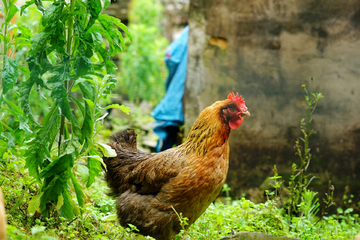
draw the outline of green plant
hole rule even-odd
[[[289,195],[289,199],[285,205],[286,210],[287,209],[289,217],[289,223],[291,223],[292,213],[301,214],[299,205],[302,201],[303,194],[315,176],[312,176],[306,172],[309,166],[312,157],[310,152],[309,143],[309,138],[316,132],[311,128],[312,116],[315,110],[318,102],[323,97],[322,93],[312,93],[312,86],[313,78],[311,78],[310,91],[308,92],[305,85],[301,85],[305,92],[305,98],[307,105],[307,118],[301,119],[300,124],[301,131],[304,136],[296,140],[296,153],[300,159],[300,163],[299,167],[296,163],[293,163],[292,168],[292,173],[288,185]]]
[[[24,154],[29,172],[41,186],[36,196],[30,201],[28,210],[30,215],[39,210],[46,218],[53,214],[62,216],[71,220],[80,210],[74,202],[70,190],[70,186],[74,188],[77,201],[80,207],[84,205],[84,194],[81,186],[75,175],[80,174],[84,183],[88,187],[92,184],[101,170],[102,158],[97,148],[101,148],[104,155],[114,155],[112,151],[104,145],[95,143],[95,137],[101,128],[101,122],[105,116],[102,111],[111,108],[118,108],[128,113],[128,107],[115,104],[102,108],[100,103],[114,87],[116,80],[114,76],[116,67],[110,58],[124,48],[124,40],[119,27],[131,38],[126,26],[117,19],[109,16],[101,14],[102,6],[106,7],[111,1],[91,0],[87,1],[75,0],[68,2],[64,0],[56,0],[45,9],[42,1],[30,0],[21,7],[21,13],[34,3],[42,16],[38,33],[31,38],[31,46],[27,58],[28,71],[25,75],[27,79],[19,85],[18,89],[13,88],[18,76],[18,69],[27,69],[22,66],[18,66],[12,58],[5,56],[4,60],[2,92],[14,91],[20,96],[21,108],[6,102],[13,108],[7,110],[20,120],[19,128],[29,135],[33,130],[35,134],[33,139],[27,143],[27,148]],[[43,92],[49,92],[53,102],[52,107],[41,120],[40,125],[32,114],[30,102],[30,95],[34,87],[42,97]],[[5,5],[4,9],[10,19],[18,10],[14,5],[14,1],[9,0]],[[12,134],[5,134],[8,139],[8,145],[14,145],[12,136],[16,136],[16,131],[2,124]],[[5,46],[11,44],[6,33],[7,28],[5,23]],[[108,42],[109,48],[107,48],[103,36]],[[86,164],[78,164],[84,160]]]
[[[183,217],[181,212],[179,213],[177,212],[173,206],[171,206],[171,207],[177,216],[180,222],[180,225],[182,229],[175,237],[176,240],[182,239],[185,236],[187,236],[191,238],[187,231],[186,227],[184,226],[188,225],[188,220],[190,220],[186,217]]]
[[[230,194],[231,188],[227,185],[229,184],[225,183],[224,184],[221,191],[226,193],[226,197],[225,198],[226,204],[229,204],[227,205],[231,204],[231,199]]]
[[[165,70],[162,65],[165,49],[168,44],[167,40],[161,36],[160,27],[162,12],[162,6],[160,0],[133,0],[130,15],[130,22],[129,27],[134,37],[131,43],[128,43],[128,51],[120,54],[120,59],[121,63],[119,76],[120,82],[120,92],[128,95],[129,99],[138,103],[142,100],[146,100],[155,103],[159,102],[165,91],[164,80],[166,75]]]
[[[275,164],[273,169],[274,175],[268,179],[273,180],[273,182],[270,182],[270,183],[275,190],[270,192],[269,190],[265,190],[266,195],[268,200],[269,200],[269,196],[273,198],[271,199],[276,199],[279,197],[282,204],[282,198],[281,189],[283,181],[278,179],[282,179],[282,176],[278,175],[277,169]]]
[[[24,143],[28,138],[32,132],[28,124],[27,118],[23,116],[23,111],[14,103],[13,99],[19,98],[19,94],[15,93],[15,94],[11,91],[16,84],[21,71],[24,75],[28,75],[28,68],[18,65],[23,55],[14,55],[18,52],[30,45],[30,39],[32,35],[31,31],[24,25],[19,23],[12,23],[13,18],[19,10],[16,4],[16,0],[3,0],[2,3],[3,7],[0,6],[4,21],[1,26],[0,31],[0,37],[1,49],[0,53],[1,57],[0,94],[0,159],[8,163],[13,156],[19,158],[23,152]],[[19,148],[15,148],[17,143]]]

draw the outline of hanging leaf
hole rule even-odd
[[[105,157],[115,157],[117,156],[116,151],[109,146],[109,145],[98,142],[97,143],[102,152]]]
[[[56,68],[51,72],[55,74],[49,79],[48,83],[53,85],[51,96],[59,106],[61,108],[62,114],[64,114],[67,119],[70,119],[72,114],[70,108],[69,102],[67,98],[68,97],[67,90],[64,86],[65,81],[69,81],[69,64],[70,64],[68,59],[65,59],[65,60],[61,62],[59,67]]]
[[[21,6],[21,8],[20,15],[24,15],[23,14],[27,9],[29,6],[35,3],[35,0],[30,0],[32,1],[26,1],[25,4]]]
[[[116,108],[121,110],[125,113],[129,115],[130,111],[130,108],[123,105],[116,104],[112,104],[104,108],[107,109]]]
[[[95,22],[97,18],[98,18],[100,13],[102,9],[100,0],[90,0],[86,2],[88,3],[87,6],[88,12],[90,16],[89,22],[86,28],[86,30],[90,28]]]
[[[111,4],[111,0],[102,0],[104,4],[104,9],[105,11],[110,4]]]
[[[3,94],[5,94],[10,90],[11,90],[16,82],[19,75],[18,72],[18,66],[15,60],[15,59],[5,56],[4,60],[4,64],[2,72],[3,86]]]
[[[29,169],[30,175],[37,179],[39,178],[39,170],[46,159],[51,159],[50,154],[50,149],[53,143],[49,140],[53,139],[57,132],[58,121],[57,108],[53,108],[48,117],[52,117],[50,119],[44,118],[42,128],[38,131],[35,139],[31,141],[28,145],[28,149],[26,152],[26,163],[25,167]]]
[[[12,134],[9,132],[2,132],[1,135],[7,143],[6,151],[7,151],[15,147],[15,139],[13,135],[14,134]]]
[[[39,177],[42,178],[47,178],[53,176],[59,175],[61,173],[66,171],[73,166],[74,159],[74,155],[72,154],[67,154],[59,158],[52,160],[52,162],[45,167],[41,173]]]
[[[89,156],[87,166],[89,170],[89,176],[88,181],[86,185],[87,188],[90,187],[95,180],[95,177],[99,176],[100,172],[102,171],[101,164],[96,158],[90,157]],[[100,156],[100,153],[95,150],[96,149],[91,149],[90,154],[92,155],[96,155]]]
[[[33,198],[29,201],[28,205],[28,209],[27,209],[30,216],[32,216],[36,213],[35,212],[39,210],[40,202],[41,202],[40,200],[43,193],[36,195],[32,197]]]
[[[89,45],[85,46],[83,45],[85,44],[81,44],[78,49],[78,55],[76,58],[74,65],[74,70],[76,74],[77,78],[78,77],[85,75],[90,71],[92,67],[92,63],[91,59],[92,55],[91,47]],[[90,50],[88,51],[84,50],[86,49]]]
[[[42,194],[41,198],[40,209],[43,214],[44,214],[47,218],[50,212],[50,208],[46,206],[50,203],[52,203],[56,206],[58,199],[59,195],[62,194],[67,185],[68,176],[64,174],[63,174],[51,178],[45,179],[42,189],[43,194]]]
[[[124,31],[126,34],[130,39],[132,42],[132,37],[130,32],[128,30],[127,26],[122,23],[121,24],[121,20],[117,18],[104,14],[99,16],[99,21],[100,21],[104,20],[110,22],[114,24]]]
[[[24,130],[26,135],[30,135],[32,132],[32,131],[26,122],[26,118],[25,120],[21,115],[19,115],[17,116],[20,122],[19,127],[19,129]]]
[[[66,189],[64,189],[63,193],[64,199],[64,203],[60,209],[59,211],[61,215],[69,220],[71,220],[74,218],[74,214],[78,212],[77,209],[74,204],[72,200],[72,197],[70,192]]]
[[[86,166],[79,164],[77,165],[77,169],[80,175],[81,179],[81,180],[83,184],[87,182],[89,177],[89,170]]]
[[[6,16],[5,22],[8,23],[10,23],[15,14],[19,11],[19,7],[15,4],[11,4],[10,7],[10,8],[7,15]]]
[[[71,178],[75,191],[78,202],[80,207],[81,207],[85,204],[84,200],[85,196],[83,192],[82,193],[82,188],[80,184],[77,181],[75,177],[71,171],[70,170],[70,174]]]

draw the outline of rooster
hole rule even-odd
[[[188,218],[188,224],[185,229],[189,228],[202,214],[218,195],[226,179],[229,161],[229,137],[231,129],[236,129],[242,124],[244,116],[250,116],[244,100],[233,93],[228,95],[226,100],[216,102],[202,111],[191,129],[185,142],[177,147],[158,153],[144,153],[137,149],[136,135],[133,130],[125,130],[111,137],[114,142],[108,144],[116,151],[117,156],[112,158],[103,157],[107,168],[105,178],[111,191],[109,195],[116,198],[116,209],[120,224],[126,228],[130,224],[135,225],[141,235],[153,237],[158,240],[170,240],[182,230],[177,214],[182,212],[182,216]]]

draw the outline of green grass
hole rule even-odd
[[[6,210],[8,214],[8,239],[129,239],[150,239],[131,233],[131,227],[124,229],[117,223],[114,208],[114,200],[106,196],[107,188],[104,180],[98,179],[92,187],[84,191],[86,195],[86,205],[81,209],[81,214],[71,221],[53,214],[49,219],[45,220],[37,212],[31,217],[27,211],[28,203],[36,193],[39,186],[35,184],[28,186],[33,180],[24,169],[23,160],[19,159],[5,163],[0,161],[0,183],[6,199]],[[344,210],[338,208],[338,214],[327,217],[315,225],[318,219],[314,216],[293,217],[291,224],[293,228],[289,231],[288,218],[277,205],[276,201],[270,200],[264,203],[256,204],[246,199],[232,201],[226,205],[219,201],[211,205],[203,215],[192,225],[188,231],[179,234],[179,239],[189,238],[194,239],[218,239],[241,231],[261,232],[279,236],[289,236],[307,240],[320,239],[324,240],[331,239],[351,239],[360,231],[359,216],[351,213],[351,209]],[[14,206],[18,206],[10,212]]]

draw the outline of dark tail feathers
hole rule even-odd
[[[135,131],[131,129],[127,129],[118,133],[109,138],[114,142],[108,143],[116,152],[118,156],[109,158],[103,157],[104,162],[107,166],[107,170],[105,174],[105,179],[109,186],[111,190],[108,195],[116,197],[130,187],[128,185],[126,180],[129,171],[133,168],[132,165],[137,163],[137,159],[136,157],[138,152],[137,147],[136,135]]]
[[[111,140],[121,145],[121,147],[125,148],[127,147],[131,148],[135,150],[137,149],[137,135],[133,129],[126,129],[110,137]]]

